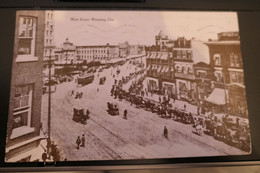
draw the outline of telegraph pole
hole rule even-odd
[[[52,50],[50,50],[49,63],[49,76],[48,91],[48,132],[47,147],[47,151],[48,153],[50,148],[51,142],[50,134],[51,130],[51,58]]]

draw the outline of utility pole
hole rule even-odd
[[[49,152],[51,141],[50,135],[51,131],[51,64],[52,50],[50,50],[49,63],[49,78],[48,93],[48,132],[47,147],[47,151],[49,154]]]

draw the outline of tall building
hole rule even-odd
[[[44,68],[48,68],[49,64],[50,56],[51,58],[51,63],[52,65],[55,59],[55,55],[54,48],[55,48],[54,43],[54,12],[52,11],[45,11],[45,27],[44,48]]]
[[[148,91],[151,92],[158,92],[163,94],[167,94],[172,97],[175,97],[176,93],[175,76],[173,53],[172,45],[169,45],[168,42],[170,41],[166,35],[165,35],[161,30],[157,36],[155,36],[155,45],[154,45],[150,47],[146,47],[146,57],[147,75],[146,79]]]
[[[188,40],[183,37],[179,37],[178,39],[174,41],[173,52],[174,63],[175,69],[176,89],[177,98],[180,99],[184,99],[189,101],[194,100],[196,100],[196,94],[195,77],[193,68],[193,64],[192,49],[191,40]]]
[[[230,114],[239,116],[244,117],[248,117],[246,98],[244,79],[243,67],[240,46],[240,38],[238,32],[223,32],[218,34],[218,40],[210,40],[205,44],[209,47],[210,61],[210,69],[214,72],[212,85],[214,89],[211,94],[207,99],[208,103],[213,103],[217,107],[219,112],[225,112]],[[215,98],[221,98],[223,99],[212,99]]]
[[[41,110],[42,92],[43,84],[42,80],[44,45],[45,11],[17,11],[16,16],[15,31],[14,50],[12,66],[12,74],[10,96],[9,112],[8,117],[7,132],[6,149],[5,162],[12,162],[38,161],[41,157],[43,149],[40,145],[40,141],[42,140],[41,129]]]

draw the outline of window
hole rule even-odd
[[[216,65],[221,65],[221,59],[220,54],[215,54],[213,57],[215,64]]]
[[[222,81],[222,72],[220,71],[215,71],[215,76],[217,81],[220,82]]]
[[[191,52],[189,50],[187,53],[187,59],[191,59]]]
[[[239,67],[240,66],[239,61],[239,55],[237,54],[232,53],[231,55],[230,53],[230,66],[235,67]]]
[[[244,77],[242,72],[230,72],[230,79],[232,83],[237,83],[244,84]]]
[[[185,49],[183,52],[182,50],[182,58],[186,59],[187,57]]]
[[[30,126],[31,119],[31,115],[32,97],[32,85],[23,85],[21,86],[17,86],[15,89],[14,107],[13,120],[14,120],[13,125],[13,129],[18,128],[24,126]]]
[[[29,55],[34,56],[35,52],[36,28],[36,18],[32,17],[20,17],[19,20],[19,24],[18,43],[18,56],[21,55]]]
[[[181,52],[177,50],[177,57],[178,59],[181,58]]]

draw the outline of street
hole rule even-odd
[[[120,101],[114,98],[109,94],[115,79],[119,80],[123,76],[127,76],[131,73],[135,72],[137,66],[130,64],[128,60],[124,65],[120,66],[120,74],[116,75],[117,68],[110,67],[109,69],[105,69],[101,72],[96,72],[94,81],[90,84],[80,87],[74,81],[57,84],[56,92],[52,93],[51,98],[51,139],[54,140],[64,153],[67,161],[90,160],[115,160],[138,159],[166,158],[189,157],[210,156],[233,155],[243,155],[247,153],[215,139],[211,136],[205,135],[200,136],[193,133],[193,127],[188,124],[183,124],[170,119],[165,119],[161,118],[157,115],[147,111],[141,108],[137,108],[125,100]],[[85,126],[72,120],[73,112],[73,108],[80,108],[89,109],[90,113],[90,118]],[[48,101],[48,94],[44,94],[42,100],[42,116],[43,130],[47,133]],[[107,102],[117,102],[119,109],[119,116],[112,116],[107,113]],[[76,148],[76,140],[78,136],[82,136],[84,133],[86,140],[85,147]],[[75,94],[76,92],[83,92],[83,97],[80,99],[75,99],[75,95],[71,95],[73,89]],[[169,141],[163,137],[163,131],[165,125],[168,129]],[[99,78],[105,76],[106,80],[104,85],[99,85]],[[127,120],[123,118],[123,112],[126,108],[128,112]]]

